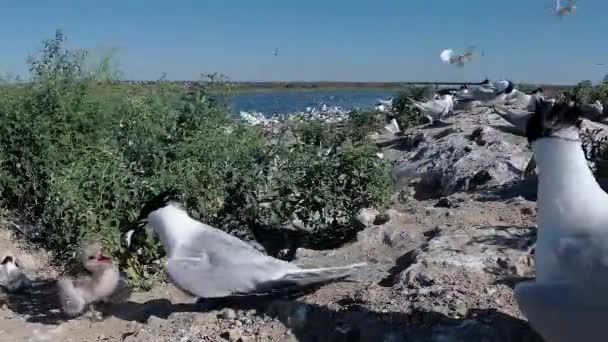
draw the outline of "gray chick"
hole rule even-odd
[[[93,315],[100,319],[100,315],[93,309],[93,304],[100,302],[116,302],[125,300],[129,296],[127,284],[120,276],[118,268],[104,252],[99,242],[84,245],[81,251],[81,260],[86,270],[90,272],[90,275],[74,279],[67,277],[60,278],[57,282],[60,302],[63,310],[68,316],[76,316],[84,312],[88,307]]]
[[[16,259],[12,256],[9,255],[4,258],[0,264],[0,287],[5,289],[9,292],[16,292],[31,285],[31,281],[23,272],[19,264]]]

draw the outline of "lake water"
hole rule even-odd
[[[385,99],[395,96],[396,91],[392,90],[372,89],[363,89],[359,90],[301,90],[287,91],[283,90],[277,91],[246,92],[234,94],[230,101],[232,110],[237,114],[241,111],[250,112],[260,112],[266,115],[271,115],[292,113],[306,110],[307,107],[318,108],[324,104],[331,108],[338,106],[346,110],[357,108],[370,108],[374,106],[379,99]]]

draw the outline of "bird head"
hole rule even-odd
[[[542,87],[539,87],[532,92],[533,96],[535,94],[540,94],[538,93],[542,94],[543,92],[543,91]]]
[[[20,267],[20,266],[15,258],[14,259],[11,255],[7,255],[0,263],[0,265],[7,268],[16,267]]]
[[[153,212],[157,210],[172,204],[176,205],[179,203],[180,197],[179,192],[175,189],[169,189],[156,195],[146,202],[140,211],[135,223],[136,227],[130,230],[125,234],[125,238],[128,248],[131,244],[131,238],[136,230],[143,228],[147,224],[148,220],[148,216]]]
[[[564,132],[573,132],[577,134],[582,121],[581,119],[582,113],[580,101],[574,95],[566,94],[563,98],[555,102],[546,100],[540,97],[535,98],[535,111],[527,123],[526,132],[528,142],[532,143],[538,139],[555,137],[558,138],[568,138]]]
[[[98,242],[88,242],[83,244],[81,248],[81,260],[85,268],[90,272],[95,273],[106,269],[112,265],[112,260],[104,251],[102,245]]]

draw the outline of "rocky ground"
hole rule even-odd
[[[367,227],[360,232],[356,241],[337,250],[325,251],[298,250],[296,262],[306,266],[330,266],[365,261],[371,266],[352,281],[332,284],[296,299],[274,299],[196,303],[170,285],[163,284],[146,293],[134,293],[129,303],[99,308],[107,314],[103,321],[97,322],[84,317],[68,320],[60,314],[53,296],[53,279],[57,277],[48,254],[18,243],[7,229],[0,228],[0,252],[7,250],[18,255],[28,273],[38,280],[29,291],[19,294],[0,294],[0,341],[371,341],[542,341],[529,327],[519,311],[513,296],[513,286],[518,282],[533,277],[533,246],[536,231],[535,178],[521,179],[521,175],[531,155],[525,139],[495,114],[482,111],[459,113],[437,127],[420,127],[395,135],[389,134],[376,136],[378,143],[384,146],[385,157],[395,161],[400,190],[388,215],[379,215],[371,210],[360,213],[359,222]],[[603,127],[587,122],[588,127],[601,129],[592,134],[601,134]]]

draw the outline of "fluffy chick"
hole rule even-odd
[[[4,288],[7,292],[16,292],[31,285],[31,281],[23,272],[17,260],[12,257],[11,255],[7,255],[0,263],[0,287]]]
[[[100,302],[114,302],[124,300],[125,295],[123,290],[126,288],[125,283],[121,278],[117,267],[107,255],[103,251],[100,244],[96,243],[84,245],[81,251],[81,260],[86,270],[90,272],[90,275],[74,279],[67,277],[60,278],[57,283],[59,295],[59,299],[63,310],[68,316],[76,316],[82,313],[88,306],[95,315],[93,304]]]

